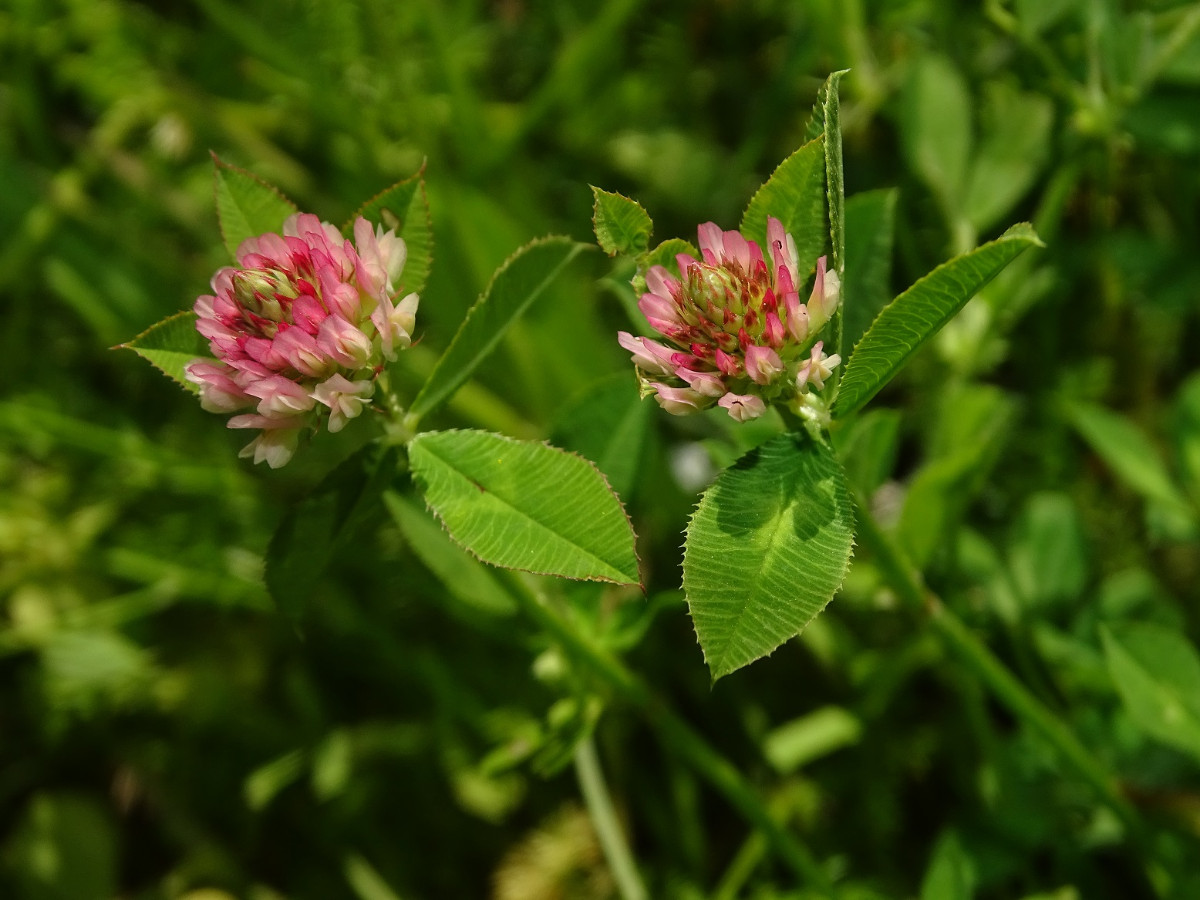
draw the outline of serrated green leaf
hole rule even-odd
[[[805,142],[809,141],[823,134],[825,130],[826,103],[832,90],[836,90],[837,85],[848,70],[840,70],[829,75],[819,90],[805,129]]]
[[[505,616],[513,614],[516,608],[514,599],[485,566],[453,542],[442,526],[424,507],[398,491],[388,490],[383,495],[384,503],[408,544],[423,564],[437,576],[446,591],[469,608],[473,615]]]
[[[342,233],[351,234],[354,220],[360,216],[377,225],[394,230],[405,242],[407,253],[405,264],[395,288],[400,296],[413,292],[419,293],[425,288],[432,265],[433,239],[432,225],[423,175],[423,165],[414,175],[393,185],[366,202],[342,228]]]
[[[560,236],[539,238],[520,249],[496,271],[489,286],[471,308],[455,336],[414,400],[409,413],[414,418],[421,418],[437,407],[455,391],[496,347],[509,327],[529,308],[573,259],[586,249],[585,245]]]
[[[1140,623],[1114,631],[1102,627],[1101,633],[1110,674],[1131,717],[1151,737],[1180,749],[1200,761],[1200,657],[1195,648],[1178,632],[1159,625]]]
[[[699,641],[714,681],[764,656],[798,633],[827,605],[845,577],[853,543],[854,512],[843,473],[830,448],[802,434],[779,435],[725,470],[705,493],[687,530],[683,568],[684,588]]]
[[[148,329],[127,343],[118,345],[117,349],[127,349],[132,350],[189,391],[198,394],[198,386],[186,380],[183,367],[199,358],[209,358],[211,354],[208,344],[196,329],[196,316],[191,310],[185,310],[168,317]]]
[[[842,148],[842,138],[840,128],[839,84],[842,77],[849,70],[841,70],[830,74],[823,86],[820,97],[823,112],[827,202],[831,254],[833,258],[831,267],[841,278],[845,270],[844,183]]]
[[[448,431],[419,433],[409,444],[409,458],[414,476],[428,503],[454,539],[484,562],[503,567],[570,578],[640,584],[632,528],[622,506],[599,471],[588,460],[542,443],[520,441],[484,431]]]
[[[1127,418],[1095,405],[1076,403],[1067,408],[1067,418],[1087,443],[1113,470],[1120,479],[1145,498],[1182,511],[1188,509],[1188,502],[1171,478],[1161,452],[1141,429]]]
[[[365,526],[380,515],[379,498],[394,476],[399,453],[397,449],[371,444],[360,449],[332,470],[317,486],[286,513],[268,545],[264,582],[281,611],[294,618],[299,618],[324,572],[339,553],[352,544]]]
[[[1021,223],[1010,228],[999,238],[940,266],[918,281],[884,308],[850,356],[832,411],[836,418],[856,412],[893,378],[918,349],[945,325],[977,291],[1026,248],[1042,245],[1031,225]]]
[[[637,202],[621,195],[592,186],[594,201],[593,226],[599,246],[610,256],[621,254],[636,256],[642,254],[648,249],[652,226],[651,218],[644,208]]]
[[[636,308],[636,300],[646,291],[645,272],[656,265],[661,265],[673,273],[678,273],[678,266],[676,258],[679,254],[686,254],[698,259],[700,255],[696,247],[689,242],[679,238],[671,238],[661,243],[644,255],[639,262],[638,270],[632,281],[635,297],[633,310],[635,314],[635,321],[640,323],[642,328],[648,328],[644,315]]]
[[[848,296],[845,283],[845,206],[842,143],[840,124],[839,83],[846,70],[829,74],[823,87],[821,97],[823,114],[827,204],[830,244],[832,260],[830,267],[842,281],[842,304],[834,314],[830,324],[832,339],[826,341],[827,348],[844,359],[844,308]],[[834,369],[832,395],[836,396],[844,370]]]
[[[827,243],[826,217],[824,137],[819,136],[802,146],[781,163],[751,199],[742,218],[741,231],[747,238],[756,242],[769,260],[770,254],[767,242],[767,216],[777,218],[795,241],[798,261],[797,268],[802,277],[813,270]]]
[[[285,219],[298,211],[297,207],[274,187],[247,171],[222,161],[214,155],[214,182],[217,215],[224,243],[231,256],[236,259],[237,249],[244,240],[271,232],[279,233]]]

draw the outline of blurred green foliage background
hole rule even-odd
[[[1049,248],[1023,257],[968,308],[840,441],[856,482],[938,591],[1107,764],[1154,829],[1150,841],[1182,897],[1200,896],[1200,738],[1162,738],[1123,696],[1103,636],[1139,622],[1162,626],[1127,646],[1200,634],[1200,315],[1200,9],[1193,3],[1090,0],[784,2],[384,0],[5,0],[0,14],[0,896],[36,900],[614,897],[570,768],[502,764],[522,741],[570,742],[605,702],[509,609],[446,594],[391,526],[380,525],[322,581],[302,622],[280,615],[262,587],[262,554],[284,510],[370,434],[366,426],[319,439],[282,472],[253,471],[235,455],[243,439],[131,353],[108,349],[192,302],[225,258],[212,208],[210,151],[275,183],[303,208],[340,223],[368,196],[426,165],[436,253],[405,375],[415,389],[496,266],[528,239],[551,231],[590,241],[591,183],[638,198],[656,219],[656,239],[691,236],[701,220],[734,227],[751,192],[801,140],[815,92],[829,70],[848,67],[842,101],[848,194],[867,193],[852,207],[848,297],[869,306],[1017,219],[1032,219]],[[1111,817],[882,590],[869,558],[857,563],[843,594],[799,641],[711,689],[678,591],[680,535],[706,467],[733,459],[726,427],[714,419],[675,420],[647,407],[648,437],[629,451],[627,502],[637,530],[651,597],[579,590],[573,607],[763,790],[855,897],[1125,898],[1150,895],[1144,868]],[[627,277],[597,254],[557,286],[436,424],[486,427],[583,449],[633,375],[613,333],[626,325]],[[597,744],[653,897],[804,897],[747,839],[748,827],[663,750],[637,716],[615,705],[601,719]],[[1199,700],[1184,693],[1180,709],[1200,723]]]

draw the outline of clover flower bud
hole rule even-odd
[[[644,274],[646,288],[637,305],[651,327],[663,337],[662,342],[620,331],[617,342],[632,355],[644,394],[653,394],[667,412],[683,415],[718,405],[738,422],[761,416],[770,403],[818,402],[808,396],[821,387],[841,358],[822,355],[816,338],[840,304],[840,283],[836,273],[827,270],[825,256],[818,259],[814,273],[800,273],[796,243],[777,218],[767,217],[768,253],[736,231],[724,231],[712,221],[698,226],[699,259],[685,253],[676,255],[677,274],[661,265],[651,266]],[[801,275],[814,277],[808,303],[800,302]]]

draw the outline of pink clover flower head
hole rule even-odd
[[[303,430],[319,428],[324,421],[332,433],[360,414],[374,393],[374,383],[387,361],[411,344],[420,297],[412,292],[397,301],[395,287],[406,260],[406,245],[393,231],[374,226],[361,216],[353,224],[353,241],[313,214],[297,214],[286,219],[280,233],[268,233],[244,240],[237,250],[237,265],[220,269],[211,280],[212,293],[200,296],[194,304],[197,331],[208,340],[213,359],[195,359],[184,368],[187,379],[199,386],[202,408],[225,414],[254,408],[254,413],[234,416],[228,426],[261,430],[240,454],[277,468],[291,459]]]
[[[796,243],[777,218],[767,217],[767,250],[735,231],[724,231],[712,221],[698,226],[699,259],[685,253],[676,257],[677,272],[656,264],[645,272],[646,291],[637,304],[660,339],[618,333],[618,343],[631,354],[645,394],[653,394],[667,412],[686,415],[717,404],[739,422],[761,416],[770,403],[799,404],[802,395],[821,390],[840,358],[820,354],[818,336],[840,305],[840,281],[821,256],[813,271],[800,272]],[[804,303],[799,293],[811,276],[812,286]]]

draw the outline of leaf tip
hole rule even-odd
[[[1025,241],[1035,246],[1043,248],[1047,246],[1037,233],[1033,225],[1028,222],[1019,222],[1009,227],[1000,238],[1003,239],[1013,239]]]

